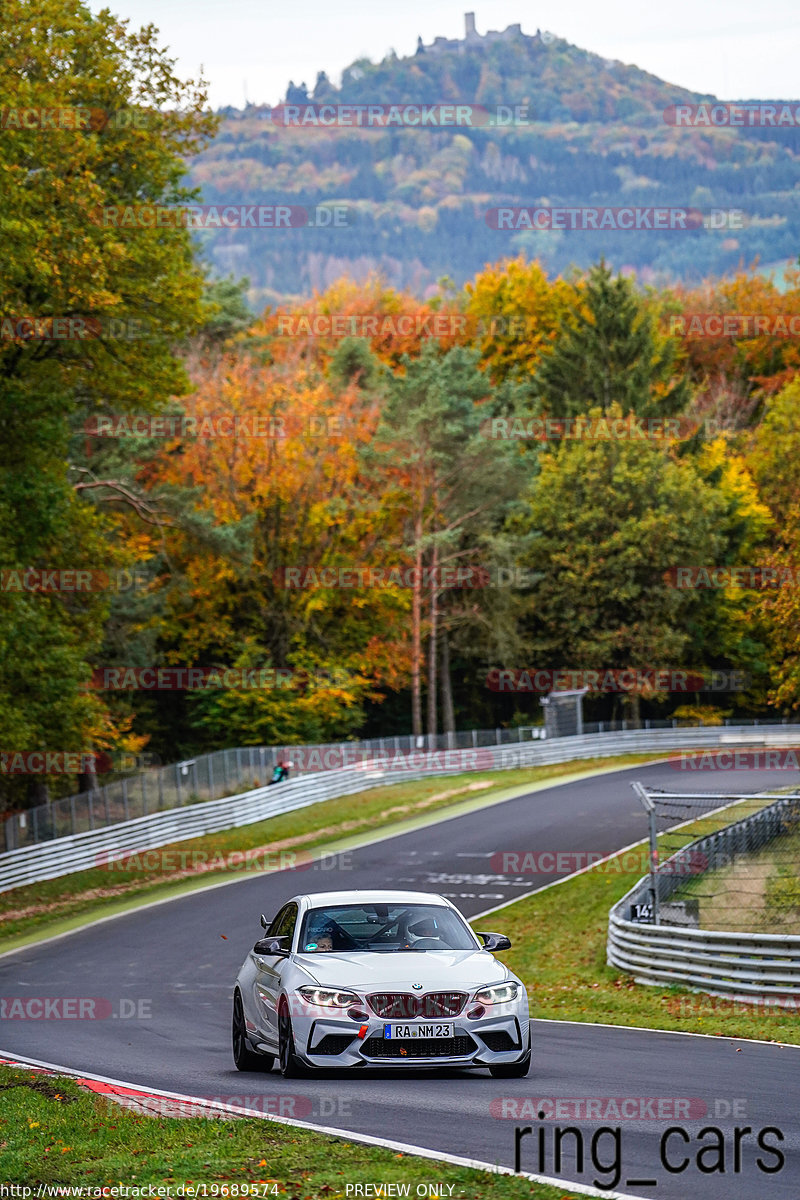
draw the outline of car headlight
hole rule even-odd
[[[305,986],[298,989],[298,994],[311,1004],[324,1007],[345,1008],[360,1001],[356,992],[312,986]]]
[[[519,985],[515,982],[502,983],[504,984],[488,986],[476,992],[474,998],[478,1002],[487,1005],[505,1003],[516,999],[519,991]]]

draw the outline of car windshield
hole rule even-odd
[[[328,951],[351,952],[385,952],[443,950],[475,950],[478,943],[461,917],[453,910],[443,906],[420,904],[377,904],[334,905],[311,909],[304,917],[299,944],[301,952],[320,953]]]

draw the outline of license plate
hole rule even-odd
[[[393,1039],[403,1040],[419,1038],[433,1039],[438,1038],[450,1038],[454,1036],[454,1028],[453,1023],[428,1023],[424,1024],[384,1024],[384,1039]]]

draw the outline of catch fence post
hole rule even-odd
[[[651,901],[654,925],[659,924],[657,874],[658,866],[657,823],[656,806],[644,785],[636,781],[632,787],[648,815],[649,827],[650,861],[649,868]]]

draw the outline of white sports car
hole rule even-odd
[[[242,1071],[271,1069],[277,1056],[283,1076],[294,1077],[314,1068],[375,1067],[485,1067],[496,1077],[525,1077],[531,1056],[528,998],[523,983],[490,953],[511,948],[508,938],[492,933],[475,934],[449,899],[428,893],[389,891],[340,891],[297,896],[288,901],[272,921],[260,917],[266,935],[254,945],[238,974],[234,990],[232,1034],[234,1063]]]

